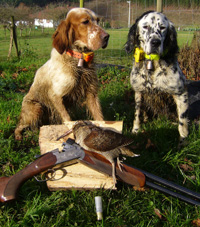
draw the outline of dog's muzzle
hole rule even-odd
[[[159,49],[161,45],[161,41],[162,40],[155,38],[151,40],[150,43],[151,49],[151,53],[159,53]]]
[[[105,49],[107,47],[109,38],[111,36],[107,33],[105,32],[103,33],[101,39],[102,37],[102,48]]]
[[[152,47],[154,48],[158,48],[160,46],[161,42],[159,39],[152,39],[151,42]]]

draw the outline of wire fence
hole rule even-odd
[[[156,10],[156,0],[152,1],[151,5],[148,5],[149,1],[144,0],[142,5],[140,0],[131,1],[109,0],[93,0],[93,1],[84,1],[84,7],[88,8],[96,12],[101,18],[101,26],[105,28],[110,35],[109,45],[106,49],[97,51],[96,60],[100,62],[127,65],[127,58],[125,58],[125,51],[123,50],[123,46],[127,38],[129,26],[133,24],[136,18],[146,11],[151,10]],[[193,34],[195,31],[200,29],[200,8],[192,4],[193,0],[191,0],[191,6],[187,8],[178,4],[174,5],[170,4],[165,0],[163,7],[163,12],[174,24],[179,34],[183,37],[180,42],[180,45],[191,42]],[[27,26],[22,29],[18,27],[17,32],[19,48],[22,54],[28,53],[31,54],[35,52],[42,58],[48,58],[52,47],[52,41],[51,37],[55,30],[54,28],[45,28],[42,26],[35,26],[31,28]],[[9,31],[4,25],[0,25],[0,60],[5,60],[7,58],[9,47],[10,35]],[[67,5],[63,6],[69,9],[73,7],[79,7],[79,3],[77,1]],[[16,55],[13,49],[12,56]]]

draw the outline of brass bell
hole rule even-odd
[[[80,58],[78,61],[78,65],[76,66],[80,67],[83,67],[84,60],[82,59],[84,58]]]
[[[150,60],[148,60],[146,64],[146,66],[148,70],[152,70],[153,68],[153,62]]]

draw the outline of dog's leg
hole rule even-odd
[[[24,129],[29,127],[31,125],[27,123],[26,125],[25,122],[23,124],[23,120],[20,120],[20,121],[16,128],[14,133],[15,135],[15,140],[22,140],[22,132]]]
[[[100,103],[98,96],[90,93],[88,95],[87,93],[86,102],[87,106],[90,113],[94,120],[98,120],[101,121],[103,120],[103,116]]]
[[[40,104],[40,103],[29,100],[27,101],[25,96],[25,98],[22,104],[22,108],[20,116],[20,119],[18,124],[16,128],[14,134],[15,132],[15,139],[18,140],[22,140],[22,132],[25,128],[37,126],[38,124],[39,118],[40,120],[43,113],[42,107]]]
[[[141,92],[135,92],[135,118],[133,124],[133,128],[132,132],[135,133],[137,133],[140,127],[140,118],[139,120],[141,105],[142,96]]]
[[[188,111],[188,92],[186,91],[180,95],[175,95],[173,96],[176,104],[177,106],[177,110],[179,122],[178,131],[179,129],[180,139],[180,143],[183,143],[184,139],[188,136],[188,117],[187,119]]]
[[[60,116],[63,123],[66,121],[71,121],[70,115],[68,113],[63,103],[63,98],[59,96],[54,95],[54,96],[49,97],[51,101],[53,108],[54,109],[55,107],[55,109],[58,113]]]

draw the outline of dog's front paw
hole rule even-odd
[[[137,134],[139,132],[139,128],[133,128],[132,131],[133,134]]]
[[[15,134],[15,140],[17,141],[21,141],[23,137],[22,136],[21,134]]]
[[[179,140],[178,148],[180,149],[188,144],[187,140],[185,139],[188,137],[180,137]]]

